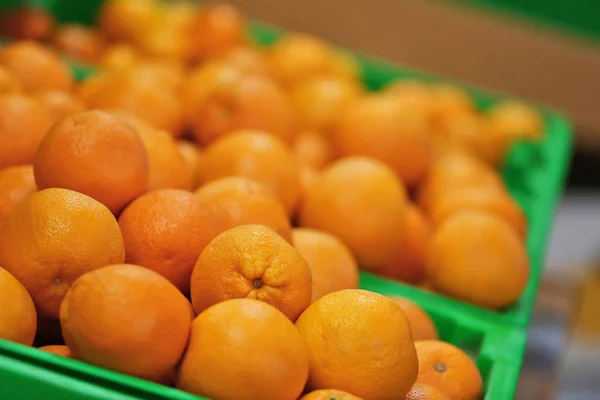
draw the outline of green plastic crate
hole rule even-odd
[[[362,272],[360,283],[361,288],[385,294],[406,296],[419,304],[433,317],[442,339],[463,348],[475,359],[484,379],[486,400],[501,400],[513,398],[518,380],[526,338],[526,328],[530,319],[541,274],[555,206],[561,194],[571,148],[571,129],[567,121],[557,112],[540,107],[546,126],[546,136],[543,142],[518,144],[511,152],[503,170],[503,177],[511,193],[524,209],[529,223],[527,246],[531,267],[531,277],[525,292],[514,306],[502,311],[492,311]],[[173,389],[73,360],[63,358],[28,347],[0,340],[0,398],[55,399],[67,400],[83,398],[94,399],[198,399],[198,397]],[[447,79],[437,77],[355,53],[360,62],[365,86],[374,91],[390,82],[401,79],[418,79],[429,82],[437,81],[452,82],[468,90],[480,109],[485,110],[504,96]],[[33,3],[47,8],[62,22],[93,23],[97,10],[103,0],[72,1],[64,0],[0,0],[0,9],[18,3]],[[252,27],[252,35],[258,43],[268,45],[280,37],[281,31],[255,22]],[[93,72],[84,66],[73,64],[75,75],[81,79]]]

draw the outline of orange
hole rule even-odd
[[[114,213],[121,211],[127,204],[146,191],[148,176],[148,158],[142,141],[135,130],[124,120],[105,112],[94,110],[71,115],[54,125],[45,137],[37,151],[34,163],[34,171],[37,185],[40,189],[52,187],[61,187],[78,191],[94,198],[104,204]]]
[[[320,130],[328,133],[334,126],[337,119],[350,104],[358,99],[361,92],[361,89],[358,83],[349,79],[335,76],[326,76],[317,75],[298,82],[293,88],[291,95],[300,118],[305,127]]]
[[[337,238],[330,234],[311,229],[301,228],[293,229],[293,245],[300,254],[307,262],[311,270],[312,276],[312,300],[313,302],[327,294],[340,290],[358,288],[358,266],[350,250]]]
[[[160,11],[156,0],[110,0],[103,3],[99,13],[99,24],[101,32],[110,39],[123,40],[128,41],[138,37],[155,21],[158,16]]]
[[[71,351],[67,346],[63,345],[46,345],[48,346],[44,346],[37,348],[40,350],[53,354],[61,356],[68,358],[73,358],[72,352]]]
[[[541,115],[529,105],[513,100],[498,103],[488,111],[488,117],[493,126],[497,128],[501,133],[513,142],[520,139],[536,140],[541,138],[543,134],[544,124]]]
[[[133,67],[139,60],[139,55],[136,49],[131,44],[123,43],[116,43],[107,46],[103,52],[99,61],[98,64],[103,70],[121,70]],[[85,85],[90,78],[93,79],[92,76],[82,83]]]
[[[4,67],[0,66],[0,94],[20,92],[22,89],[20,82],[8,71]]]
[[[300,398],[300,400],[363,400],[358,397],[343,391],[331,389],[319,389],[321,390],[316,390],[309,393]]]
[[[332,233],[348,246],[356,258],[360,266],[371,271],[378,271],[392,262],[403,239],[406,214],[406,196],[404,187],[392,170],[380,162],[369,158],[356,157],[341,159],[324,170],[309,188],[302,205],[300,217],[300,225]]]
[[[178,93],[164,84],[157,84],[156,75],[138,75],[135,70],[131,71],[127,70],[111,74],[98,84],[97,89],[88,94],[88,98],[84,99],[90,108],[117,110],[125,111],[139,118],[156,129],[164,130],[176,137],[180,136],[182,124],[182,113]]]
[[[119,225],[121,229],[125,246],[127,262],[144,266],[160,274],[166,278],[185,294],[189,293],[189,289],[191,273],[201,251],[216,234],[213,234],[210,210],[204,208],[193,194],[182,190],[172,189],[163,189],[150,192],[134,200],[123,212],[119,218]]]
[[[221,233],[205,247],[197,261],[191,277],[191,299],[196,312],[200,313],[212,305],[231,298],[248,298],[261,300],[273,305],[294,322],[311,302],[311,270],[304,258],[284,239],[269,228],[261,225],[243,225]]]
[[[33,98],[43,105],[49,112],[54,123],[72,114],[83,112],[86,108],[83,102],[72,94],[67,92],[52,90],[45,90],[34,94]]]
[[[55,24],[54,16],[42,8],[34,5],[28,5],[16,3],[11,3],[18,6],[12,8],[4,9],[0,15],[0,34],[16,39],[44,40],[48,38],[51,34]]]
[[[449,192],[435,201],[432,205],[430,212],[430,216],[435,226],[441,226],[446,219],[463,210],[478,210],[488,212],[498,216],[514,228],[521,238],[525,238],[527,231],[527,222],[524,214],[518,203],[506,192],[483,190],[474,187]]]
[[[206,6],[201,10],[192,24],[191,33],[193,40],[193,52],[196,59],[205,59],[213,56],[217,54],[231,49],[245,42],[246,22],[244,17],[236,7],[230,4],[211,4]]]
[[[34,42],[26,41],[11,43],[0,51],[0,64],[10,72],[21,84],[25,91],[33,91],[49,89],[67,91],[71,90],[73,83],[73,77],[71,72],[67,65],[53,52],[41,45]]]
[[[434,123],[443,124],[445,119],[454,117],[460,114],[473,112],[475,108],[473,101],[465,90],[457,86],[450,84],[434,84],[429,87],[432,103],[432,110],[434,121]]]
[[[50,127],[52,123],[51,117],[46,109],[31,98],[18,94],[2,94],[0,97],[0,144],[0,168],[15,165],[32,164],[35,153],[42,139]]]
[[[305,167],[319,169],[323,168],[328,162],[332,160],[333,156],[330,144],[326,138],[316,132],[310,131],[306,131],[297,136],[294,142],[293,150],[299,165]]]
[[[292,230],[285,210],[277,198],[263,185],[258,182],[242,177],[228,177],[215,180],[203,186],[196,191],[196,196],[203,208],[209,210],[212,218],[211,225],[215,236],[237,226],[251,224],[260,224],[273,230],[287,241],[292,244]]]
[[[411,102],[417,105],[427,112],[429,113],[433,112],[433,97],[429,85],[426,84],[417,80],[406,79],[393,82],[389,84],[383,89],[382,93],[393,96],[404,102]]]
[[[295,123],[293,111],[285,92],[266,76],[251,74],[233,65],[221,62],[209,62],[191,72],[185,85],[183,99],[186,121],[195,139],[201,144],[206,145],[235,130],[244,129],[263,130],[291,144],[295,131]]]
[[[395,258],[386,268],[382,269],[381,273],[391,278],[414,284],[420,282],[424,276],[424,269],[425,259],[432,232],[429,220],[418,207],[411,203],[407,203],[404,235],[401,246],[397,250]]]
[[[484,307],[495,308],[502,308],[510,305],[517,301],[527,285],[529,274],[529,263],[524,243],[515,230],[507,223],[495,215],[480,211],[468,210],[457,213],[450,217],[437,229],[432,238],[426,261],[426,275],[435,288],[449,295]]]
[[[5,269],[0,267],[0,338],[30,346],[33,343],[36,332],[36,312],[35,307],[30,295],[22,284],[12,275]]]
[[[307,379],[309,364],[305,346],[298,332],[291,321],[273,306],[253,299],[233,299],[216,304],[200,314],[192,324],[190,340],[177,376],[177,387],[189,392],[208,398],[246,400],[258,399],[271,400],[296,400],[301,394]]]
[[[104,49],[104,39],[99,33],[92,29],[80,25],[70,24],[63,24],[55,31],[52,40],[53,46],[59,53],[76,60],[89,63],[93,63],[97,61],[101,55]]]
[[[420,187],[417,198],[419,206],[427,213],[429,212],[432,204],[437,199],[448,193],[461,189],[470,188],[477,188],[481,190],[488,190],[496,192],[501,191],[505,191],[504,184],[500,176],[489,166],[482,161],[469,154],[459,150],[454,150],[446,153],[435,161],[432,165],[428,175]]]
[[[171,188],[190,190],[191,186],[193,172],[177,145],[176,140],[168,133],[164,131],[154,129],[136,117],[132,117],[124,114],[123,118],[135,129],[143,143],[147,154],[148,162],[148,177],[147,190],[153,190]]]
[[[423,178],[429,166],[432,155],[432,144],[430,135],[428,114],[412,103],[402,103],[392,96],[379,94],[365,96],[346,108],[333,132],[332,141],[335,150],[342,156],[367,156],[375,158],[389,165],[407,185],[415,185]]]
[[[19,206],[12,211],[0,226],[0,265],[12,274],[22,283],[32,296],[39,314],[56,318],[58,313],[61,301],[75,279],[87,272],[111,263],[123,262],[125,258],[123,240],[116,220],[107,208],[90,197],[70,190],[53,188],[34,193],[26,198]]]
[[[177,144],[179,149],[189,168],[191,172],[191,179],[190,188],[197,189],[200,184],[201,173],[202,169],[202,154],[200,148],[193,143],[189,141],[185,140],[179,140]]]
[[[189,302],[173,285],[160,275],[146,268],[129,264],[115,264],[87,273],[75,281],[65,297],[60,309],[60,320],[65,342],[76,358],[109,369],[146,379],[160,381],[175,368],[182,356],[187,344],[193,313]]]
[[[452,400],[449,396],[432,386],[424,384],[418,383],[413,386],[407,395],[405,400]]]
[[[308,390],[335,388],[365,399],[378,400],[401,398],[406,395],[416,379],[418,370],[418,361],[411,335],[409,323],[402,309],[391,300],[383,295],[359,289],[348,289],[329,294],[314,302],[297,320],[296,325],[308,348],[310,367],[309,377],[307,386]]]
[[[415,342],[419,365],[419,373],[417,379],[417,383],[429,385],[437,389],[447,395],[451,400],[473,400],[480,399],[482,392],[482,378],[475,364],[468,355],[458,348],[448,343],[435,340],[424,340]]]
[[[192,55],[192,47],[193,43],[192,38],[188,33],[191,27],[193,15],[189,21],[173,21],[173,18],[167,14],[162,14],[160,18],[155,21],[136,38],[136,43],[143,54],[153,58],[182,61],[190,59]]]
[[[203,157],[203,164],[202,181],[207,182],[229,176],[240,176],[255,180],[265,185],[279,198],[290,216],[298,203],[300,193],[300,189],[297,163],[290,149],[281,141],[275,137],[261,131],[237,131],[226,136],[217,141],[207,148]]]
[[[29,165],[0,169],[0,224],[4,220],[10,211],[17,206],[28,196],[37,190],[33,173],[33,167]]]
[[[397,296],[390,296],[391,299],[403,309],[410,323],[412,336],[413,341],[422,340],[429,340],[438,339],[437,329],[431,318],[429,316],[418,304],[406,298]]]
[[[271,74],[270,67],[265,56],[265,52],[257,47],[255,47],[248,45],[241,45],[221,52],[213,59],[224,64],[229,65],[242,71],[251,74],[268,76]]]

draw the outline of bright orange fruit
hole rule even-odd
[[[0,338],[26,345],[32,345],[35,337],[37,324],[36,321],[37,316],[34,304],[31,297],[24,286],[12,275],[6,270],[0,267]]]
[[[29,195],[37,191],[37,187],[35,183],[32,166],[26,165],[27,166],[9,167],[4,169],[0,169],[0,224],[4,220],[10,211],[17,206]]]

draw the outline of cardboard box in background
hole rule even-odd
[[[309,0],[299,1],[233,0],[232,2],[254,18],[290,29],[312,33],[340,45],[372,54],[415,67],[548,104],[565,112],[576,124],[578,146],[600,151],[600,44],[564,35],[541,26],[518,21],[446,0]]]

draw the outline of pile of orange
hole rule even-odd
[[[521,140],[537,140],[544,132],[541,117],[528,106],[509,100],[486,112],[479,111],[468,94],[459,87],[398,80],[375,93],[363,88],[354,58],[309,35],[289,34],[268,49],[252,45],[245,17],[233,6],[215,4],[199,9],[189,3],[152,0],[111,0],[104,3],[97,28],[60,24],[41,10],[24,8],[5,15],[4,34],[18,39],[0,49],[0,305],[0,334],[3,338],[215,399],[366,399],[476,399],[482,394],[482,379],[473,361],[462,350],[439,340],[437,329],[428,314],[412,301],[359,290],[359,269],[419,286],[487,308],[500,309],[513,305],[525,288],[529,275],[526,216],[507,191],[498,171],[512,145]],[[100,71],[81,82],[76,82],[63,58],[96,65]]]

